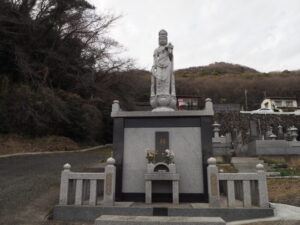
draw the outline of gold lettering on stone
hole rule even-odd
[[[112,193],[112,174],[110,173],[106,175],[106,195],[111,195]]]
[[[211,195],[213,196],[217,196],[218,192],[217,194],[217,175],[215,174],[211,174],[210,178],[211,182]]]

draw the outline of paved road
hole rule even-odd
[[[60,179],[60,174],[64,163],[71,163],[73,171],[81,171],[86,169],[84,168],[94,167],[102,162],[107,155],[107,148],[106,151],[100,150],[78,153],[67,153],[19,156],[6,158],[0,158],[0,224],[30,224],[23,221],[38,221],[44,218],[51,209],[58,201],[58,195]]]

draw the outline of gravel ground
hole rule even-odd
[[[65,163],[71,163],[73,171],[80,171],[95,167],[101,164],[109,154],[109,148],[79,153],[68,153],[20,156],[5,158],[0,158],[0,224],[10,225],[29,224],[44,224],[51,213],[52,207],[59,202],[58,201],[60,179],[60,175],[62,168]]]

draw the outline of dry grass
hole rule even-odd
[[[94,222],[74,222],[58,221],[48,221],[42,224],[43,225],[94,225]]]
[[[270,202],[274,202],[292,205],[300,207],[300,179],[276,179],[272,178],[274,179],[268,179],[268,186],[269,196]]]
[[[222,169],[224,173],[234,173],[238,172],[236,168],[231,164],[217,164],[218,169],[220,170]]]
[[[54,136],[50,136],[32,139],[28,139],[17,135],[0,135],[0,155],[7,154],[19,153],[30,152],[34,152],[57,151],[63,151],[76,150],[80,148],[80,147],[77,143],[70,139],[66,137]]]

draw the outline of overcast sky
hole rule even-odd
[[[175,69],[195,66],[199,66],[221,61],[245,65],[263,72],[286,69],[291,70],[300,69],[300,0],[88,0],[97,7],[98,12],[111,12],[117,15],[121,14],[123,17],[116,23],[111,31],[111,36],[123,45],[127,50],[126,55],[135,59],[138,66],[150,70],[152,63],[153,50],[158,46],[158,31],[163,28],[168,31],[170,41],[174,46]]]

